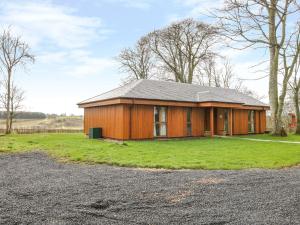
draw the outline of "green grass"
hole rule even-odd
[[[274,136],[270,134],[258,134],[256,135],[252,135],[242,136],[239,137],[244,138],[242,137],[246,138],[261,139],[267,140],[271,140],[286,141],[291,141],[300,142],[300,135],[290,134],[287,136],[289,137]]]
[[[181,169],[235,169],[258,168],[278,168],[291,166],[300,164],[300,145],[296,144],[259,142],[235,139],[206,138],[187,140],[155,141],[130,141],[123,144],[119,144],[96,140],[90,140],[81,134],[36,134],[32,135],[18,135],[0,136],[0,152],[5,153],[12,153],[41,150],[45,152],[51,156],[61,160],[94,163],[103,163],[122,166]]]

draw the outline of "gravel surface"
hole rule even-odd
[[[193,170],[178,171],[124,168],[101,165],[61,164],[41,153],[28,153],[13,155],[0,155],[0,224],[51,224],[55,225],[66,224],[157,224],[201,224],[212,225],[235,224],[281,224],[300,224],[300,168],[293,168],[278,170],[262,170],[258,169],[239,171],[215,171]]]

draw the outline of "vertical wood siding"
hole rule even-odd
[[[239,135],[240,134],[248,134],[248,110],[233,109],[233,134]]]
[[[182,137],[187,136],[186,114],[186,111],[184,107],[168,107],[167,118],[167,136],[170,137]]]
[[[261,133],[265,133],[266,131],[266,111],[261,111],[259,112],[260,116],[260,131]]]
[[[192,115],[191,119],[192,131],[192,136],[203,136],[204,134],[204,109],[202,108],[192,108]]]
[[[144,105],[135,105],[131,106],[127,106],[127,107],[131,107],[131,114],[130,118],[131,122],[131,128],[129,132],[128,133],[130,132],[130,138],[133,139],[146,139],[153,138],[154,128],[154,106]]]
[[[85,134],[89,134],[89,128],[98,127],[102,127],[103,137],[117,139],[123,139],[124,137],[124,129],[123,131],[124,125],[124,120],[123,122],[124,116],[124,109],[123,105],[113,105],[109,106],[102,106],[98,107],[86,108],[84,110],[84,130]]]

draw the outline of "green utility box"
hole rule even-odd
[[[89,131],[89,138],[92,139],[97,139],[102,138],[102,128],[90,128]]]

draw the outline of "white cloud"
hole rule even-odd
[[[88,51],[82,50],[72,50],[70,51],[65,51],[49,53],[46,53],[38,57],[38,61],[41,63],[41,67],[47,70],[50,65],[55,68],[56,73],[64,75],[73,77],[82,78],[87,76],[91,76],[105,74],[109,73],[110,71],[114,71],[118,68],[117,63],[114,59],[110,58],[95,57],[91,55]]]
[[[205,15],[207,15],[209,11],[214,10],[212,9],[218,8],[223,5],[223,0],[175,0],[175,1],[178,5],[183,6],[189,9],[189,11],[187,15],[184,16],[189,17],[199,17]]]
[[[113,67],[114,63],[113,59],[96,57],[91,54],[92,48],[97,42],[107,37],[109,30],[105,28],[101,19],[97,17],[90,17],[78,16],[75,9],[53,4],[49,2],[33,1],[28,1],[25,3],[9,2],[2,5],[2,10],[0,10],[0,23],[3,27],[8,25],[12,25],[12,29],[16,34],[21,34],[23,39],[32,47],[33,51],[36,55],[37,61],[36,65],[46,69],[50,67],[55,69],[56,73],[64,75],[69,75],[79,77],[96,74]]]
[[[6,4],[2,4],[1,14],[0,19],[2,26],[12,25],[14,30],[18,33],[21,33],[25,40],[33,46],[36,46],[49,44],[64,48],[75,48],[88,46],[92,40],[106,37],[109,31],[105,28],[100,18],[96,17],[84,17],[75,15],[76,10],[61,6],[54,5],[46,2],[22,2],[22,4],[14,2],[7,2]]]

